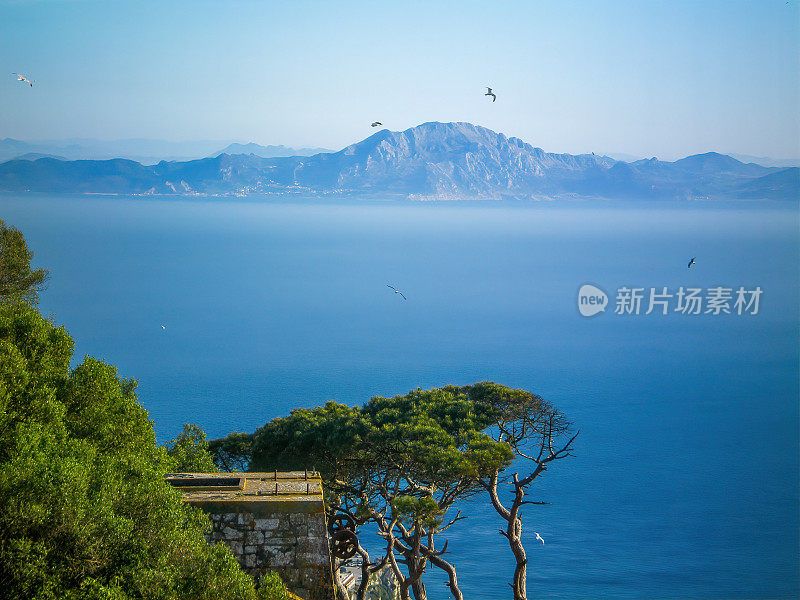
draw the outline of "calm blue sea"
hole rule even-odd
[[[0,217],[23,230],[39,264],[51,270],[51,282],[41,301],[42,311],[67,327],[77,343],[76,360],[89,353],[118,366],[121,375],[139,379],[139,400],[150,412],[160,441],[172,438],[186,421],[199,424],[211,437],[255,429],[269,419],[332,399],[350,404],[420,388],[490,380],[535,391],[563,410],[580,431],[573,458],[558,462],[533,487],[530,498],[552,504],[526,507],[524,523],[530,561],[528,586],[530,598],[797,598],[799,593],[798,334],[800,226],[797,205],[626,204],[580,202],[519,207],[372,204],[352,205],[19,195],[0,195]],[[451,528],[451,555],[467,599],[508,598],[513,561],[494,513],[480,505],[468,505],[469,518]],[[645,315],[651,287],[673,293],[681,287],[762,289],[758,314],[683,315],[674,311]],[[587,282],[609,294],[611,308],[589,319],[579,315],[577,289]],[[615,315],[614,300],[621,286],[645,288],[640,315]],[[448,598],[443,576],[433,571],[427,585],[432,599]],[[404,291],[407,302],[387,289],[387,283]],[[545,545],[533,541],[533,530],[543,535]]]

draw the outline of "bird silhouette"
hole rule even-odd
[[[378,121],[376,121],[371,124],[371,127],[375,127],[383,125],[382,124],[382,123]]]
[[[695,265],[695,258],[697,257],[692,257],[687,266],[687,268],[691,268],[694,263]]]
[[[17,80],[21,82],[25,82],[29,84],[32,88],[33,82],[24,76],[18,73],[12,73],[12,74],[17,76]]]
[[[404,300],[408,300],[407,299],[403,293],[392,286],[388,284],[387,283],[387,287],[392,288],[390,289],[394,290],[395,294],[400,294]]]
[[[487,87],[487,93],[485,94],[484,95],[493,97],[493,102],[497,101],[496,100],[496,95],[492,92],[492,88],[491,87]]]
[[[535,534],[536,539],[540,540],[542,543],[543,544],[545,543],[543,539],[539,534],[538,532],[534,532]]]

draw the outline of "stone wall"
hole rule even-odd
[[[207,536],[211,543],[224,543],[237,559],[243,570],[258,579],[267,571],[277,572],[292,592],[304,600],[334,600],[334,588],[321,481],[317,472],[299,471],[295,472],[249,473],[188,473],[168,474],[166,478],[170,484],[181,490],[185,501],[200,508],[209,515],[213,527]]]
[[[308,503],[276,502],[269,513],[263,509],[257,514],[246,512],[210,513],[213,527],[207,538],[213,543],[223,542],[230,548],[244,570],[257,578],[267,570],[278,572],[291,591],[304,599],[313,600],[332,598],[332,585],[331,568],[324,511],[305,512],[301,509],[316,508]]]

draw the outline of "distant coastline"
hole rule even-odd
[[[469,123],[426,123],[399,133],[386,129],[337,152],[267,158],[253,154],[222,154],[190,161],[163,161],[151,166],[127,159],[77,160],[33,156],[0,163],[0,192],[26,192],[217,197],[295,196],[363,198],[379,196],[410,201],[546,201],[580,199],[657,200],[795,200],[800,194],[800,167],[761,166],[713,152],[691,156],[670,163],[655,158],[626,162],[594,154],[571,155],[549,153],[524,142]]]

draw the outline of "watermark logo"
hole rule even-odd
[[[759,285],[751,289],[720,286],[705,289],[682,286],[676,289],[621,286],[616,291],[613,313],[617,315],[649,315],[653,313],[664,315],[675,313],[686,315],[718,315],[722,314],[745,315],[758,315],[763,291]],[[608,297],[604,291],[592,284],[585,284],[580,287],[578,294],[578,309],[582,316],[589,317],[605,311],[609,303]]]
[[[605,311],[608,304],[608,296],[602,289],[590,284],[583,284],[579,290],[578,295],[578,308],[581,315],[588,317],[596,315],[597,313]]]

